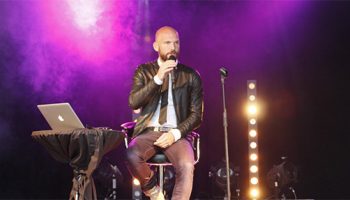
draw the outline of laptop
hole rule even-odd
[[[64,130],[71,129],[84,128],[84,126],[72,108],[69,103],[58,103],[54,104],[49,104],[37,105],[38,108],[52,129],[53,130]]]

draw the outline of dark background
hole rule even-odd
[[[265,181],[267,172],[276,164],[280,164],[280,156],[287,156],[299,169],[298,183],[295,187],[298,198],[315,198],[319,199],[350,198],[348,187],[350,163],[348,158],[349,146],[349,69],[350,2],[344,1],[150,1],[147,7],[145,1],[122,3],[118,1],[113,2],[124,7],[134,11],[126,15],[118,30],[119,35],[112,35],[123,39],[114,41],[117,48],[110,50],[108,58],[104,57],[92,61],[86,56],[78,56],[67,48],[68,43],[60,44],[46,38],[50,33],[40,21],[45,17],[42,7],[37,7],[41,1],[0,1],[0,183],[0,198],[11,199],[67,198],[71,185],[72,172],[68,165],[54,161],[43,148],[30,137],[32,131],[49,129],[35,105],[43,103],[70,102],[83,122],[95,126],[107,126],[119,130],[119,124],[131,120],[131,114],[127,104],[127,98],[131,85],[132,75],[136,65],[156,58],[156,54],[152,52],[150,39],[158,27],[169,24],[179,30],[181,41],[181,54],[180,61],[197,69],[202,76],[205,96],[205,107],[204,122],[198,131],[201,135],[201,161],[196,167],[193,197],[210,198],[213,193],[220,193],[218,188],[212,190],[212,182],[208,177],[209,168],[216,165],[224,158],[224,146],[222,122],[222,101],[218,68],[225,66],[229,71],[229,76],[226,80],[226,97],[228,112],[230,161],[240,168],[243,197],[247,195],[248,171],[248,138],[247,119],[244,113],[247,80],[257,80],[258,100],[262,106],[258,122],[259,143],[260,183],[265,198],[270,194]],[[125,176],[118,190],[118,198],[131,198],[130,178],[123,162],[124,149],[121,145],[107,156],[116,164]]]

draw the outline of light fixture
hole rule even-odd
[[[252,149],[256,149],[257,145],[256,142],[251,142],[250,145],[251,150]]]
[[[140,181],[138,179],[134,178],[133,180],[133,184],[137,186],[140,185]]]
[[[138,179],[134,178],[133,177],[132,184],[132,199],[135,200],[142,200],[142,191],[141,187],[140,182]]]
[[[254,161],[257,160],[257,155],[254,153],[250,155],[250,160]]]
[[[256,119],[253,118],[249,120],[249,122],[251,125],[255,125],[256,123]]]
[[[257,135],[257,133],[255,129],[251,129],[249,132],[249,136],[252,137],[256,137]]]
[[[254,187],[255,188],[251,188],[250,191],[250,195],[251,199],[257,199],[258,198],[260,193],[258,188]]]
[[[258,117],[259,111],[257,105],[257,87],[256,80],[247,80],[247,98],[248,130],[248,137],[249,145],[248,149],[249,157],[249,197],[252,199],[258,199],[260,195],[259,186],[259,181],[258,168],[259,170],[258,161],[258,138],[257,131]]]
[[[255,82],[252,82],[248,83],[249,90],[250,89],[252,90],[255,89]]]
[[[272,192],[275,199],[278,199],[284,197],[284,198],[293,199],[297,199],[296,193],[293,187],[296,182],[297,184],[297,176],[298,172],[297,168],[292,162],[288,161],[286,157],[282,157],[282,163],[278,165],[274,165],[272,169],[270,169],[267,175],[267,182],[269,187],[273,190]]]
[[[251,184],[255,185],[258,184],[258,178],[254,177],[253,176],[250,180]]]
[[[254,96],[256,95],[250,95],[249,98],[250,101],[254,101],[256,97]]]
[[[251,104],[253,105],[249,105],[248,108],[248,114],[251,115],[256,115],[257,113],[257,108],[256,104]]]
[[[213,181],[214,185],[218,187],[223,192],[224,192],[222,195],[226,195],[227,187],[227,175],[226,164],[225,159],[221,159],[223,160],[221,161],[214,166],[211,166],[209,173],[209,178]],[[229,168],[230,183],[230,187],[231,191],[235,191],[236,193],[236,198],[240,198],[240,189],[238,185],[239,173],[239,167],[233,167],[233,163],[229,163],[230,169]],[[212,191],[213,193],[217,193],[217,189]],[[219,193],[215,196],[220,196]],[[225,197],[223,196],[221,196],[221,197]]]
[[[252,173],[256,173],[258,171],[258,167],[256,165],[252,165],[250,168],[250,172]]]
[[[104,196],[104,199],[117,199],[118,188],[117,186],[121,186],[124,181],[124,178],[116,163],[111,160],[107,157],[103,157],[100,163],[98,168],[95,170],[94,174],[94,178],[96,182],[100,183],[101,187],[102,186],[100,194]]]

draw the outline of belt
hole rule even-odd
[[[146,128],[153,131],[162,132],[167,132],[171,130],[172,129],[174,128],[168,127],[148,127]]]

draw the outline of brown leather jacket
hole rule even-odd
[[[176,70],[174,72],[173,97],[176,115],[178,123],[178,129],[180,130],[182,137],[184,137],[193,130],[199,127],[203,116],[203,93],[201,81],[199,74],[191,68],[179,63]],[[129,96],[129,106],[134,110],[141,109],[140,115],[137,119],[137,122],[134,130],[133,137],[139,135],[147,126],[157,107],[160,98],[161,90],[161,86],[156,84],[153,79],[157,72],[159,67],[156,61],[154,62],[143,64],[138,67],[134,75],[133,82],[133,86]]]

